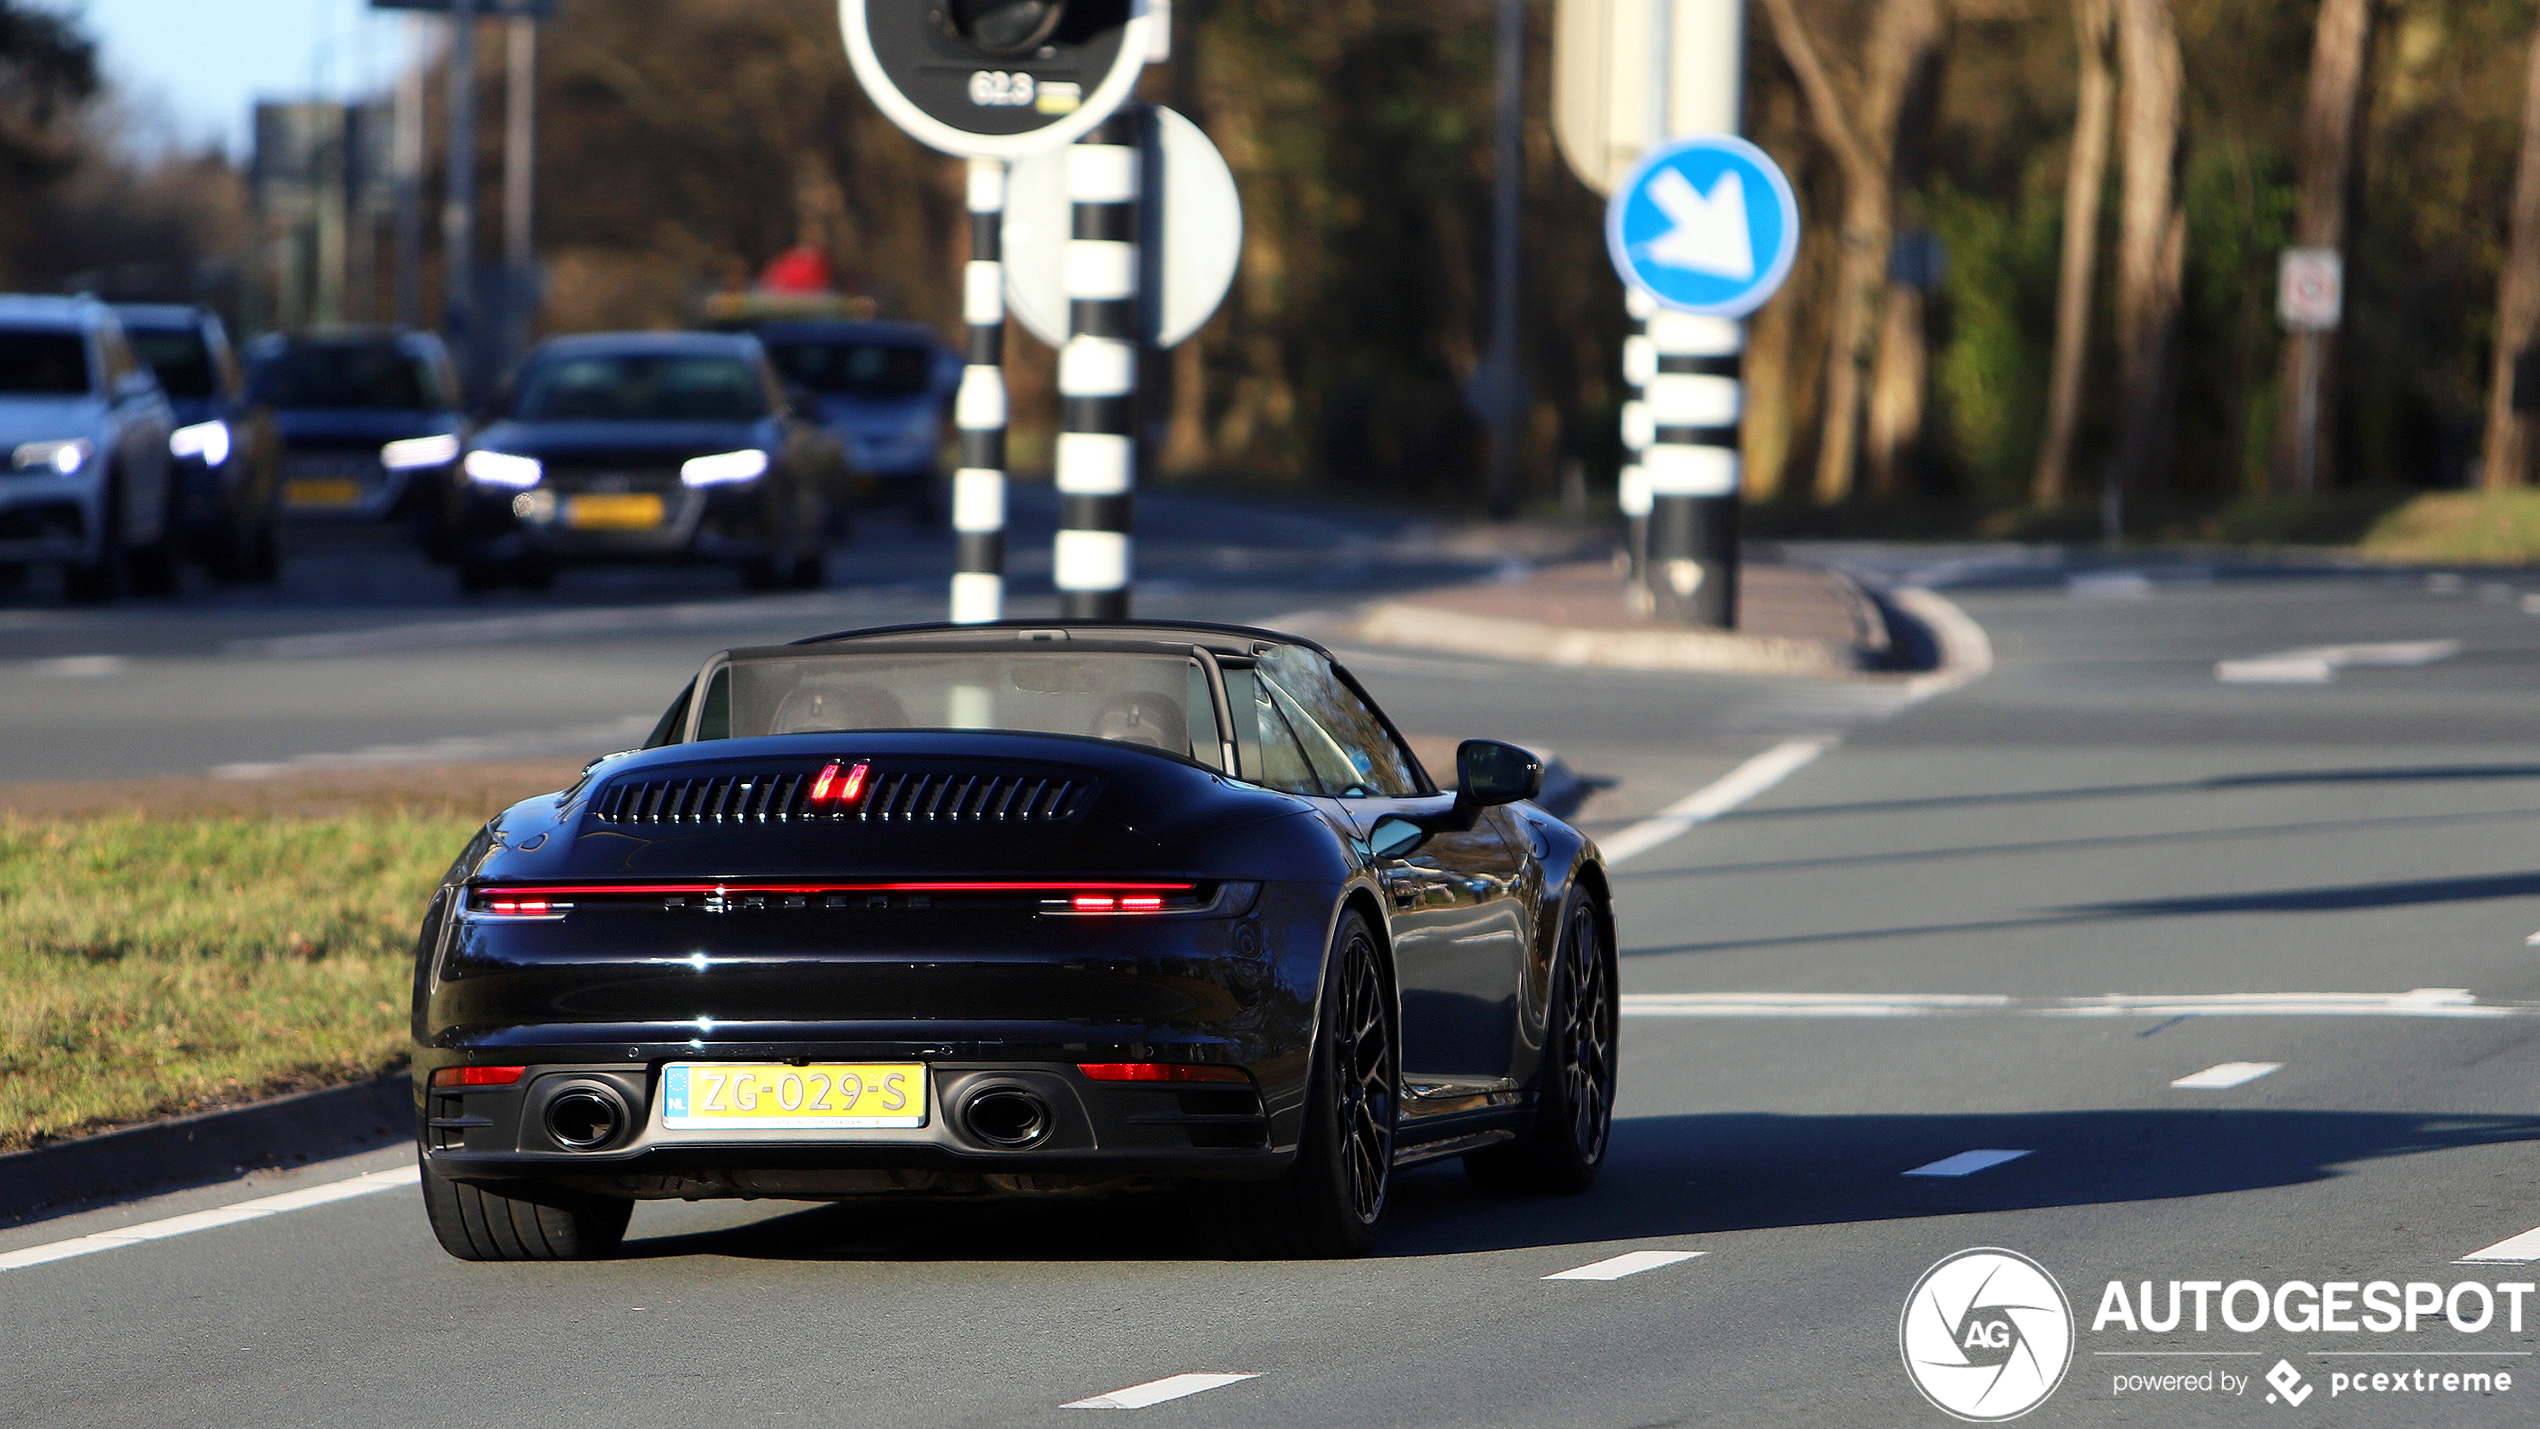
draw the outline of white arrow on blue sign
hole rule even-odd
[[[1621,279],[1668,309],[1719,317],[1741,318],[1769,299],[1787,277],[1798,247],[1799,215],[1791,184],[1771,158],[1754,145],[1734,135],[1707,135],[1673,141],[1647,154],[1608,202],[1606,229],[1610,256]]]

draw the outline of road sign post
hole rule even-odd
[[[1626,365],[1645,367],[1642,403],[1648,443],[1640,464],[1651,497],[1644,576],[1655,613],[1675,622],[1726,628],[1735,625],[1739,518],[1742,325],[1737,321],[1776,292],[1797,254],[1798,218],[1795,198],[1777,166],[1758,148],[1731,134],[1682,139],[1653,149],[1612,194],[1607,213],[1608,252],[1627,286],[1656,311],[1647,321],[1647,351]]]
[[[2342,313],[2342,254],[2335,248],[2296,248],[2283,250],[2279,271],[2279,315],[2285,326],[2299,334],[2295,423],[2295,482],[2298,493],[2308,495],[2315,491],[2318,456],[2319,398],[2326,333],[2338,327]]]
[[[970,332],[968,362],[954,417],[963,441],[963,467],[955,474],[954,517],[960,553],[950,595],[953,620],[970,623],[999,618],[1003,597],[1006,395],[1002,369],[1004,222],[1009,161],[1071,144],[1104,126],[1127,99],[1143,65],[1161,56],[1150,0],[838,0],[841,31],[853,70],[876,106],[905,132],[929,146],[973,161],[969,190],[973,252],[964,278],[964,313]],[[1124,497],[1090,513],[1075,502],[1061,516],[1117,516],[1118,531],[1060,532],[1060,584],[1071,609],[1080,604],[1068,580],[1088,574],[1088,551],[1098,544],[1119,558],[1117,600],[1097,603],[1126,610],[1127,505]],[[1080,410],[1063,353],[1060,382],[1070,430],[1060,439],[1060,485],[1065,502],[1073,448],[1075,480],[1085,481],[1084,443],[1069,443]],[[1102,415],[1134,431],[1134,381],[1107,397]],[[1078,384],[1094,381],[1089,357],[1079,357],[1074,374]],[[1129,245],[1132,277],[1128,299],[1134,307],[1134,245]]]

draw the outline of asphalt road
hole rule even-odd
[[[1971,1246],[2017,1250],[2052,1272],[2073,1314],[2071,1370],[2025,1423],[2048,1424],[2529,1424],[2540,1389],[2540,1294],[2502,1289],[2540,1279],[2530,1261],[2454,1262],[2540,1226],[2540,975],[2530,821],[2540,813],[2540,625],[2515,586],[2155,561],[2077,571],[2036,552],[1825,550],[1870,575],[1938,583],[1992,638],[1991,674],[1917,703],[1889,688],[1551,671],[1389,654],[1349,658],[1409,728],[1540,740],[1613,785],[1586,814],[1604,837],[1794,740],[1835,740],[1777,786],[1621,866],[1625,1085],[1611,1166],[1592,1194],[1549,1202],[1484,1199],[1450,1166],[1406,1175],[1379,1255],[1346,1264],[1228,1262],[1201,1230],[1142,1205],[643,1205],[623,1260],[582,1266],[472,1266],[441,1256],[406,1186],[0,1273],[1,1420],[52,1425],[679,1423],[990,1425],[1075,1422],[1072,1402],[1179,1375],[1251,1376],[1132,1411],[1163,1425],[1945,1424],[1899,1356],[1899,1316],[1927,1267]],[[9,779],[199,768],[467,734],[491,738],[649,712],[705,650],[820,614],[769,605],[664,630],[660,609],[735,605],[700,580],[679,596],[601,585],[481,611],[252,605],[91,615],[29,602],[0,632]],[[1188,541],[1151,609],[1261,619],[1487,564],[1399,529],[1352,522],[1353,546],[1301,516],[1289,543]],[[1,1253],[397,1168],[396,1152],[0,1231]],[[2302,1328],[2306,1294],[2383,1280],[2494,1321],[2473,1333],[2421,1311],[2412,1330]],[[2252,1300],[2233,1286],[2204,1330],[2131,1328],[2104,1313],[2105,1289],[2247,1280],[2278,1313],[2243,1332]],[[628,608],[657,614],[627,629],[379,637],[397,626]],[[814,598],[922,616],[936,593],[916,572]],[[1542,1278],[1638,1251],[1698,1254],[1615,1279]],[[2230,1087],[2172,1085],[2233,1062],[2270,1067]],[[2027,1298],[2011,1351],[2052,1349]],[[2444,1390],[2443,1374],[2510,1375],[2508,1391]],[[35,661],[121,658],[97,674],[42,673]],[[254,648],[231,643],[322,635],[345,644]]]

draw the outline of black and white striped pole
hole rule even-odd
[[[1066,180],[1072,220],[1064,267],[1069,336],[1060,353],[1058,379],[1063,414],[1054,465],[1061,510],[1054,550],[1054,575],[1064,619],[1125,619],[1129,616],[1136,450],[1136,392],[1141,343],[1137,206],[1141,165],[1137,114],[1116,111],[1066,150]]]
[[[1655,352],[1646,333],[1646,320],[1658,311],[1655,302],[1637,289],[1626,288],[1625,302],[1629,323],[1623,349],[1623,377],[1634,395],[1624,402],[1621,412],[1621,439],[1625,454],[1618,481],[1618,505],[1626,524],[1626,579],[1631,590],[1645,601],[1649,523],[1652,501],[1644,458],[1654,436],[1645,395],[1649,379],[1657,370]]]
[[[1004,590],[1008,398],[1003,369],[1005,313],[1002,238],[1008,167],[1003,159],[975,158],[969,161],[967,189],[971,254],[964,271],[963,302],[967,334],[964,371],[956,397],[954,416],[960,444],[960,465],[954,476],[952,520],[956,536],[956,570],[951,579],[950,611],[954,623],[986,623],[1002,618]]]
[[[1642,461],[1650,495],[1647,578],[1656,613],[1664,620],[1726,629],[1735,627],[1741,481],[1739,439],[1742,398],[1740,375],[1743,326],[1733,319],[1662,310],[1647,320],[1647,337],[1655,368],[1643,390],[1652,439]]]

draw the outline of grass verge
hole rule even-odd
[[[2540,561],[2540,490],[2510,489],[2428,493],[2417,497],[2377,521],[2361,542],[2361,552],[2370,558],[2400,562],[2439,564],[2519,565]]]
[[[413,769],[382,780],[275,781],[227,788],[195,779],[93,786],[21,786],[0,799],[0,1150],[14,1150],[87,1131],[376,1075],[400,1065],[407,1053],[411,945],[432,884],[490,809],[559,782],[544,770],[497,779]]]

